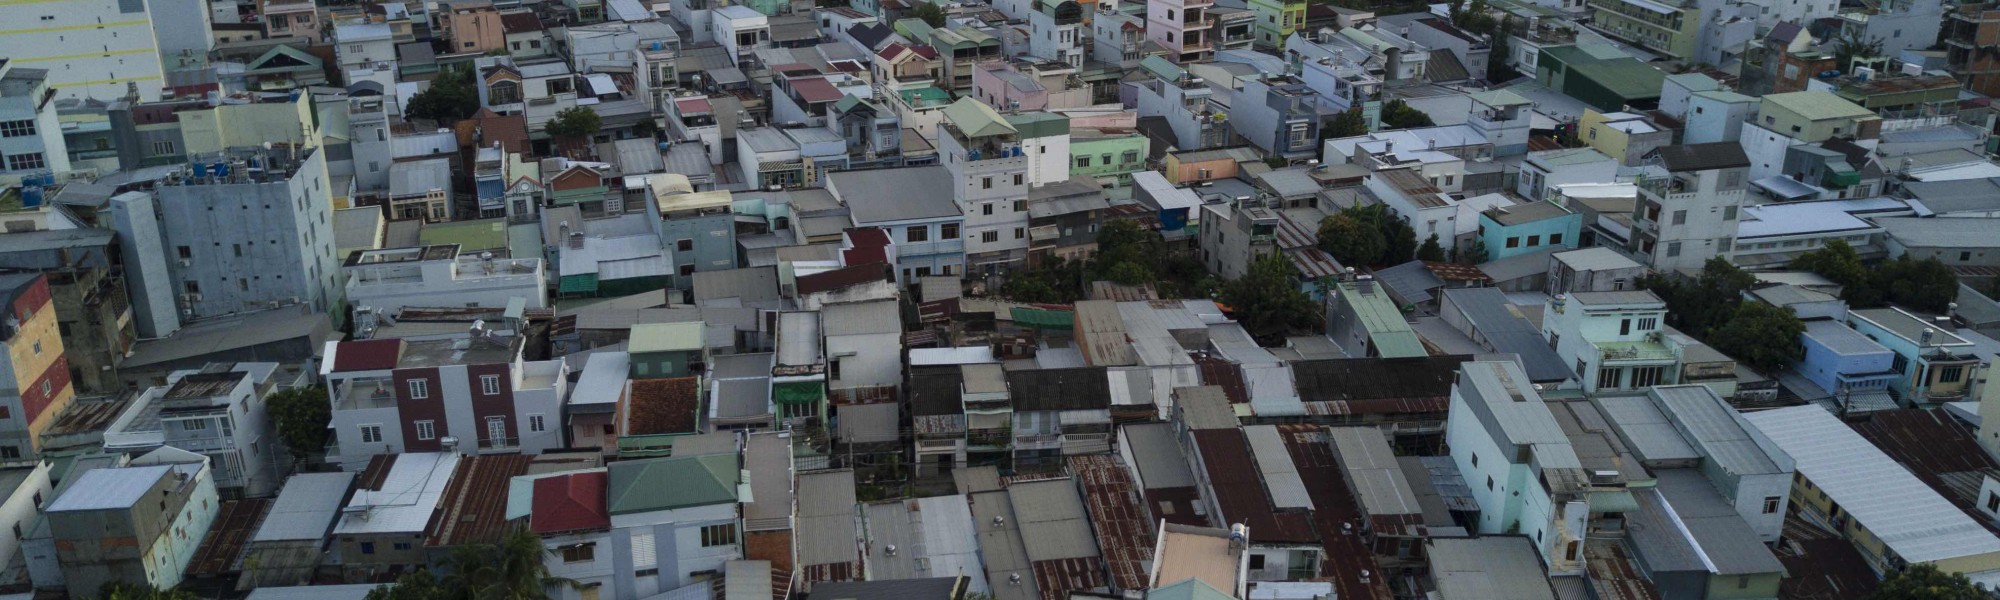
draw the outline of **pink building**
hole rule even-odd
[[[973,74],[973,96],[999,111],[1018,110],[1028,111],[1076,108],[1090,105],[1090,89],[1075,75],[1076,68],[1066,63],[1055,61],[1030,61],[1014,59],[1005,61],[990,61],[977,64]]]
[[[321,28],[322,24],[317,17],[316,4],[311,0],[265,0],[262,5],[261,12],[266,28],[266,36],[272,38],[292,36],[308,38],[313,45],[322,42]]]
[[[1209,35],[1216,25],[1216,19],[1206,13],[1214,5],[1213,0],[1147,0],[1147,38],[1169,50],[1169,57],[1179,56],[1177,62],[1185,63],[1205,60],[1211,56],[1213,48]]]

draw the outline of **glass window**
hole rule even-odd
[[[928,241],[928,226],[923,226],[911,226],[906,229],[905,242],[924,242]]]
[[[383,439],[381,425],[377,424],[360,426],[361,440],[364,443],[380,443]]]
[[[9,138],[35,135],[37,133],[36,122],[33,120],[16,120],[14,121],[0,121],[0,137],[4,137]]]
[[[959,238],[960,234],[959,230],[960,226],[958,223],[945,223],[940,225],[940,240],[954,240]]]
[[[431,420],[425,420],[414,422],[417,439],[426,441],[435,439],[435,421]]]
[[[501,394],[499,375],[482,375],[480,378],[482,393],[489,396]]]
[[[426,399],[429,397],[428,390],[428,380],[420,379],[414,379],[408,381],[409,398],[414,399]]]
[[[736,534],[733,524],[703,526],[700,531],[702,547],[709,547],[735,544]]]

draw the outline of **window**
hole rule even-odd
[[[1266,556],[1262,554],[1252,554],[1249,558],[1249,569],[1256,570],[1260,570],[1265,568]]]
[[[1486,479],[1486,487],[1492,492],[1495,488],[1495,482],[1492,476],[1488,475]]]
[[[393,549],[400,551],[412,550],[413,546],[412,542],[396,542],[392,544]]]
[[[436,438],[435,431],[435,420],[423,420],[414,422],[415,433],[417,439],[423,441],[432,440]]]
[[[1727,221],[1732,221],[1737,219],[1738,213],[1738,207],[1732,205],[1724,207],[1723,219]]]
[[[1687,210],[1677,210],[1672,213],[1672,225],[1684,225],[1686,222],[1687,214]]]
[[[1597,381],[1597,388],[1601,390],[1606,389],[1617,389],[1619,386],[1622,370],[1617,368],[1611,368],[1607,367],[1599,370]]]
[[[987,243],[998,242],[998,231],[987,231],[982,233],[982,242]]]
[[[181,426],[184,431],[200,431],[208,429],[209,423],[203,419],[181,420]]]
[[[1505,242],[1505,248],[1518,248],[1520,245],[1520,239],[1517,237],[1508,237]]]
[[[375,553],[375,544],[372,542],[363,542],[359,544],[362,554],[371,555]]]
[[[1644,317],[1637,320],[1637,329],[1640,331],[1651,331],[1657,328],[1657,318],[1653,317]]]
[[[8,170],[33,170],[46,168],[46,162],[41,152],[7,155],[6,160]]]
[[[541,414],[529,414],[528,419],[530,432],[541,432],[545,431],[545,417]]]
[[[991,189],[993,183],[991,177],[982,177],[982,189]]]
[[[1479,459],[1477,454],[1474,452],[1471,456],[1471,462],[1472,466],[1477,467],[1479,464]]]
[[[1989,496],[1986,502],[1986,507],[1989,512],[2000,512],[2000,493],[1996,493]]]
[[[955,223],[945,223],[940,225],[940,239],[945,240],[954,240],[959,238],[959,224]]]
[[[1776,496],[1772,496],[1764,498],[1762,514],[1775,514],[1779,509],[1781,498]]]
[[[362,443],[380,443],[383,441],[382,426],[378,424],[360,425],[361,439]]]
[[[1534,247],[1540,245],[1541,235],[1530,235],[1527,239],[1527,247]]]
[[[905,242],[924,242],[928,241],[928,235],[929,231],[927,226],[911,226],[906,229]]]
[[[1630,387],[1635,389],[1651,387],[1659,384],[1664,374],[1664,367],[1637,367],[1632,370],[1632,379]]]
[[[1972,253],[1969,251],[1961,251],[1958,260],[1962,262],[1971,260]]]
[[[982,203],[982,215],[989,216],[995,214],[994,203]]]
[[[428,388],[428,380],[422,379],[414,379],[408,381],[407,385],[410,399],[426,399],[429,397]]]
[[[561,555],[565,563],[571,563],[593,561],[595,544],[593,543],[584,543],[565,546],[560,548]]]
[[[702,527],[700,532],[702,548],[735,544],[736,534],[733,524],[721,524]]]
[[[1024,175],[1018,173],[1013,176],[1013,184],[1017,186],[1022,185],[1024,181]]]
[[[1963,367],[1955,366],[1944,367],[1939,370],[1938,383],[1955,383],[1961,380],[1963,373]]]
[[[30,136],[37,134],[36,122],[33,120],[17,120],[15,121],[0,121],[0,137],[4,137],[8,138]]]
[[[1678,257],[1681,253],[1681,248],[1682,242],[1674,241],[1667,244],[1667,251],[1666,255],[1669,257]]]
[[[1076,168],[1089,168],[1092,159],[1088,156],[1079,156],[1075,158]]]
[[[1027,201],[1023,199],[1024,200],[1015,200],[1013,206],[1014,212],[1026,212],[1027,208]]]
[[[19,448],[14,446],[0,446],[0,458],[9,459],[17,459],[21,457],[21,454]]]
[[[1626,319],[1620,319],[1619,335],[1629,335],[1631,331],[1632,320],[1628,318]]]
[[[1549,235],[1548,241],[1550,245],[1558,245],[1562,244],[1563,238],[1563,233],[1553,233]]]
[[[693,251],[693,239],[680,239],[676,241],[676,251],[683,252],[688,252]]]
[[[1025,239],[1025,228],[1018,227],[1014,229],[1014,239]]]
[[[490,396],[500,394],[501,390],[500,385],[500,377],[497,375],[482,375],[480,379],[482,394]]]
[[[1128,150],[1123,153],[1121,157],[1123,163],[1131,164],[1139,162],[1139,153],[1135,150]]]

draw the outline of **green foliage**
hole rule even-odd
[[[942,7],[934,2],[922,0],[917,0],[910,12],[910,17],[920,19],[933,28],[943,27],[947,16]]]
[[[100,590],[97,597],[103,600],[199,600],[200,596],[188,590],[175,588],[163,590],[145,586],[121,582],[111,582],[105,584]]]
[[[1341,113],[1329,122],[1327,126],[1322,129],[1322,139],[1335,139],[1359,136],[1369,133],[1368,124],[1361,108],[1357,106]]]
[[[524,527],[515,527],[497,544],[470,544],[454,548],[444,561],[442,580],[427,570],[412,571],[400,577],[394,587],[384,586],[371,591],[367,600],[545,600],[552,597],[547,590],[558,585],[575,586],[576,582],[550,575],[543,558],[544,549],[538,536]]]
[[[1222,285],[1218,300],[1233,309],[1235,318],[1254,336],[1266,338],[1286,333],[1296,329],[1318,330],[1321,317],[1315,303],[1295,285],[1292,278],[1293,268],[1282,255],[1274,253],[1258,259],[1244,276]]]
[[[1082,299],[1082,284],[1086,274],[1087,263],[1083,261],[1068,261],[1058,258],[1035,268],[1019,270],[1012,273],[997,291],[1001,297],[1021,302],[1059,304],[1070,304]]]
[[[1804,348],[1798,341],[1806,326],[1791,309],[1758,302],[1745,302],[1739,304],[1729,319],[1719,328],[1714,330],[1706,341],[1717,350],[1758,371],[1767,372],[1792,364],[1803,358]]]
[[[331,416],[331,408],[326,388],[314,386],[280,390],[267,397],[268,409],[274,421],[274,426],[281,441],[295,458],[301,458],[322,452],[328,440],[328,426]]]
[[[1401,129],[1433,126],[1434,122],[1429,115],[1408,105],[1402,99],[1394,99],[1384,104],[1381,110],[1380,119],[1385,129]]]
[[[1852,308],[1868,308],[1893,303],[1925,312],[1944,313],[1956,298],[1958,287],[1956,275],[1950,268],[1935,258],[1918,260],[1906,255],[1895,260],[1883,262],[1872,269],[1865,265],[1856,251],[1844,242],[1835,240],[1818,249],[1802,254],[1791,262],[1791,268],[1816,273],[1843,287],[1841,297]]]
[[[1870,38],[1866,39],[1852,35],[1844,35],[1835,43],[1834,52],[1837,69],[1846,72],[1853,67],[1853,62],[1859,59],[1867,59],[1881,57],[1883,53],[1883,41],[1878,38]]]
[[[1087,260],[1069,261],[1057,260],[1033,268],[1013,271],[997,291],[998,296],[1021,302],[1068,304],[1083,299],[1085,286],[1091,281],[1104,280],[1127,285],[1151,285],[1164,298],[1191,298],[1208,297],[1217,282],[1183,246],[1168,244],[1156,233],[1128,219],[1104,222],[1097,233],[1097,252]]]
[[[1700,339],[1707,340],[1712,330],[1728,321],[1742,302],[1742,292],[1751,288],[1755,283],[1755,277],[1719,256],[1706,261],[1702,272],[1691,280],[1668,275],[1655,274],[1639,279],[1638,284],[1641,289],[1651,290],[1668,305],[1668,322],[1683,332]]]
[[[586,138],[599,132],[601,128],[601,118],[591,108],[580,106],[561,110],[545,125],[545,129],[552,137],[563,138]]]
[[[1496,31],[1491,34],[1489,58],[1485,76],[1488,82],[1495,83],[1508,82],[1523,75],[1507,64],[1506,57],[1511,56],[1511,47],[1512,32],[1521,26],[1514,16],[1509,15],[1502,19]]]
[[[1491,35],[1497,30],[1499,23],[1493,16],[1486,0],[1472,0],[1469,4],[1461,0],[1454,0],[1451,5],[1450,17],[1454,25],[1463,30],[1476,34]]]
[[[1384,216],[1379,222],[1379,228],[1382,232],[1386,243],[1385,252],[1379,264],[1383,266],[1391,266],[1410,261],[1419,247],[1414,230],[1404,219]]]
[[[428,88],[412,97],[408,108],[409,116],[430,119],[448,123],[468,118],[479,109],[479,101],[472,70],[469,66],[456,66],[447,68],[436,77]]]
[[[1419,248],[1416,253],[1416,259],[1425,261],[1440,262],[1447,260],[1447,256],[1441,245],[1438,236],[1432,233]]]
[[[1387,251],[1388,242],[1382,235],[1380,229],[1347,210],[1323,219],[1317,233],[1319,247],[1344,266],[1362,266],[1376,264]]]
[[[1932,564],[1924,563],[1911,566],[1900,572],[1890,574],[1873,593],[1867,596],[1867,600],[1990,600],[1990,596],[1980,589],[1962,573],[1945,573]]]

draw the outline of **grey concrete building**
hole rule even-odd
[[[10,233],[0,237],[0,268],[47,273],[65,353],[71,367],[71,379],[82,391],[101,392],[123,389],[116,376],[116,368],[137,338],[128,297],[112,230],[91,228]]]

